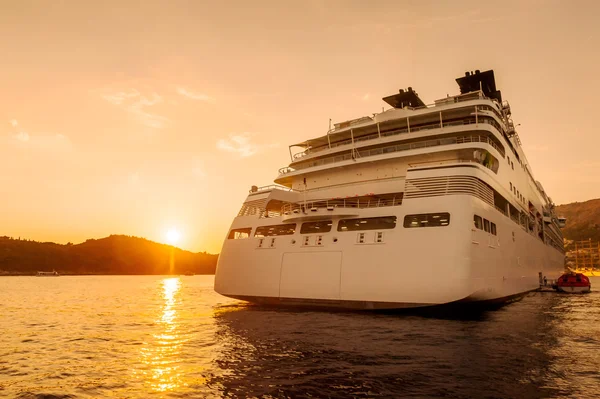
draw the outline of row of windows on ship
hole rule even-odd
[[[396,228],[397,216],[385,216],[377,217],[342,219],[337,222],[337,232],[380,230],[387,230]],[[403,227],[408,228],[441,227],[448,226],[450,222],[450,213],[442,213],[414,214],[404,216]],[[261,238],[267,237],[291,235],[295,234],[297,227],[297,223],[260,226],[254,230],[254,237]],[[300,234],[315,234],[328,233],[333,229],[334,220],[324,220],[326,221],[305,222],[301,224]],[[481,230],[493,235],[497,235],[497,224],[474,214],[474,228]],[[228,239],[242,239],[249,238],[252,234],[252,227],[232,229],[228,235]],[[546,232],[542,239],[546,244],[562,250]],[[526,218],[520,218],[520,223],[525,230],[533,234],[533,223],[526,223]],[[377,232],[375,242],[383,242],[383,232]],[[358,242],[364,243],[364,235],[359,235]],[[319,240],[323,239],[319,235]]]
[[[483,230],[494,235],[497,235],[497,231],[496,224],[480,216],[476,215],[474,215],[474,226],[476,229]]]
[[[516,187],[517,186],[513,186],[512,182],[509,182],[510,186],[510,189],[513,194],[517,196],[517,199],[521,202],[525,204],[527,201],[527,200],[519,191]]]
[[[514,193],[512,194],[516,195],[519,200],[525,204],[527,203],[527,199],[518,191],[515,185],[514,187],[511,181],[510,184],[510,190]],[[523,163],[519,160],[517,160],[523,170],[523,171],[527,172],[528,177],[531,182],[533,182],[533,178],[530,174],[528,170]],[[511,161],[509,156],[507,154],[507,161],[508,163],[512,168],[514,171],[514,163]]]
[[[397,216],[385,216],[383,217],[353,218],[351,219],[340,219],[337,224],[337,232],[369,230],[384,230],[396,228]],[[421,214],[405,215],[403,223],[403,228],[443,227],[450,224],[450,213],[429,213],[427,214]],[[298,225],[292,222],[291,224],[284,224],[264,226],[260,226],[255,229],[254,237],[261,237],[287,235],[291,235],[295,233]],[[324,220],[326,221],[306,222],[302,223],[300,230],[300,234],[308,234],[325,233],[330,232],[333,226],[333,220]],[[241,239],[251,237],[252,228],[247,228],[242,228],[232,229],[227,237],[230,239]]]

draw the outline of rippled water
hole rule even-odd
[[[71,398],[104,397],[132,398],[173,397],[408,397],[493,398],[598,397],[600,390],[600,292],[584,295],[534,293],[520,301],[497,310],[461,318],[392,314],[344,313],[278,310],[253,306],[219,296],[212,291],[213,276],[160,277],[156,276],[97,276],[48,278],[22,277],[0,277],[0,396],[22,398]],[[600,279],[592,279],[592,286],[600,288]]]

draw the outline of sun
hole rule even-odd
[[[166,235],[167,241],[169,244],[174,245],[178,242],[181,237],[180,231],[175,228],[172,228],[167,231]]]

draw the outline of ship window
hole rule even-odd
[[[450,213],[432,213],[430,214],[424,214],[406,215],[404,219],[404,224],[402,225],[406,228],[429,227],[434,227],[445,226],[449,225],[450,219]]]
[[[300,232],[302,234],[322,233],[331,232],[332,222],[333,221],[329,220],[327,221],[307,222],[302,224]]]
[[[483,224],[482,219],[480,216],[476,215],[474,215],[474,227],[481,230],[483,229]]]
[[[507,161],[510,166],[510,159],[507,155]]]
[[[388,216],[386,217],[360,218],[354,219],[343,219],[339,221],[337,229],[339,231],[375,230],[392,229],[396,227],[396,216]]]
[[[491,223],[491,232],[493,235],[497,235],[496,224],[492,222]]]
[[[241,228],[237,229],[232,229],[228,235],[228,239],[244,239],[249,237],[251,232],[251,228]]]
[[[484,229],[486,232],[490,232],[490,223],[487,219],[483,219],[484,225]]]
[[[296,224],[280,224],[282,225],[277,225],[263,226],[257,227],[254,236],[257,237],[275,236],[284,235],[290,235],[295,233]]]

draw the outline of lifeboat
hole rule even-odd
[[[570,293],[582,293],[591,291],[591,284],[589,278],[581,273],[577,273],[571,272],[564,274],[557,280],[556,287],[558,291]]]

